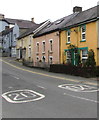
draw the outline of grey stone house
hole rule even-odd
[[[4,56],[16,57],[16,47],[17,39],[15,39],[25,32],[30,28],[36,25],[36,24],[33,20],[32,18],[32,21],[25,20],[13,19],[1,17],[0,22],[0,28],[3,28],[1,29],[2,33],[1,31],[2,39],[2,47],[3,47],[2,51]]]

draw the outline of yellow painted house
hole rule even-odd
[[[99,17],[97,16],[99,13],[98,8],[99,6],[96,6],[92,8],[85,11],[80,11],[71,21],[66,24],[60,33],[60,62],[63,63],[67,63],[71,62],[73,65],[77,65],[76,52],[77,51],[72,50],[72,52],[70,52],[70,45],[74,46],[79,50],[81,62],[84,63],[88,57],[88,52],[91,48],[94,51],[95,55],[96,66],[97,65],[99,65]],[[76,12],[77,8],[76,6],[74,9],[74,12]],[[72,57],[71,59],[71,55],[72,53]]]
[[[39,32],[41,30],[47,25],[51,22],[48,20],[40,24],[36,24],[35,22],[34,26],[31,26],[33,27],[29,29],[24,33],[17,38],[17,44],[16,48],[17,52],[17,59],[26,61],[27,62],[31,62],[33,65],[33,55],[34,47],[34,43],[33,38],[34,40],[33,36]]]

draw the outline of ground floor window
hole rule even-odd
[[[66,63],[71,63],[71,53],[72,52],[68,51],[66,53]]]
[[[81,50],[82,54],[81,55],[82,63],[85,63],[88,58],[88,50],[86,49]]]
[[[45,62],[46,59],[45,56],[42,56],[42,62]]]
[[[52,64],[53,62],[53,57],[51,56],[49,56],[49,63]]]
[[[15,54],[16,54],[16,48],[12,48],[12,55]]]

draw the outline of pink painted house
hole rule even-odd
[[[34,47],[32,48],[34,48],[33,53],[33,57],[34,65],[38,65],[38,61],[39,63],[41,62],[46,64],[44,65],[49,64],[58,64],[60,60],[59,59],[59,32],[51,32],[53,33],[43,35],[38,37],[36,37],[33,39],[33,43]]]

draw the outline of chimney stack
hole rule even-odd
[[[99,0],[97,3],[97,16],[99,19]]]
[[[2,14],[0,14],[0,20],[3,19],[4,19],[4,15]]]
[[[9,26],[5,26],[5,30],[8,30],[10,27]]]
[[[76,6],[73,8],[73,12],[75,13],[78,12],[82,12],[82,7]]]
[[[34,18],[31,18],[31,21],[34,22]]]

